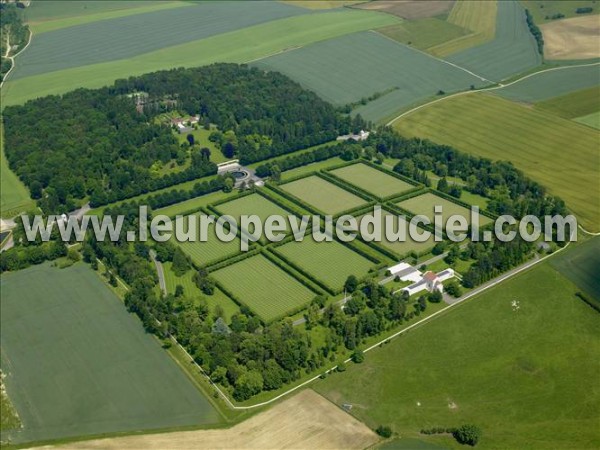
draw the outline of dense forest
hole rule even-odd
[[[191,156],[191,166],[181,171],[158,175],[150,169],[156,162],[165,163],[181,159],[181,153],[190,147],[179,143],[170,126],[154,119],[161,113],[172,110],[201,117],[201,123],[212,123],[227,136],[228,151],[246,164],[325,142],[362,125],[362,121],[343,116],[335,108],[283,75],[232,64],[216,64],[208,67],[163,71],[116,81],[113,86],[99,89],[79,89],[60,96],[50,96],[30,101],[24,105],[7,107],[4,112],[5,150],[10,166],[30,189],[33,198],[38,199],[43,210],[49,213],[75,207],[88,197],[94,207],[216,173],[216,166],[201,154]]]
[[[28,26],[23,23],[19,8],[14,4],[0,3],[0,81],[3,81],[6,74],[11,68],[12,64],[10,59],[6,57],[8,49],[10,57],[24,48],[28,41],[30,32]]]

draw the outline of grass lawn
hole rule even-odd
[[[406,210],[411,212],[416,215],[423,215],[429,218],[433,225],[434,215],[434,206],[442,206],[442,222],[445,228],[446,222],[451,215],[459,215],[465,218],[470,225],[471,221],[471,211],[462,206],[431,193],[426,193],[397,203],[397,205]],[[480,226],[490,223],[491,219],[479,214],[479,222]]]
[[[600,315],[574,296],[575,287],[546,263],[498,286],[384,346],[367,353],[364,364],[352,365],[343,374],[334,374],[313,387],[337,404],[348,403],[353,405],[351,413],[373,428],[383,424],[391,426],[400,436],[439,444],[446,448],[463,448],[450,437],[423,436],[419,432],[422,428],[455,426],[473,422],[483,430],[478,449],[534,448],[594,448],[600,444],[600,431],[596,425],[600,417],[600,386],[597,374],[600,370]],[[520,309],[513,312],[512,300],[519,301]]]
[[[11,79],[2,87],[2,105],[19,104],[29,99],[51,94],[60,94],[71,90],[76,87],[102,87],[118,79],[164,69],[199,66],[219,62],[244,63],[296,47],[346,34],[396,23],[397,19],[388,15],[374,12],[353,10],[345,10],[322,13],[308,14],[273,21],[142,54],[139,50],[136,55],[124,59],[70,68],[20,79]],[[190,8],[176,8],[168,11],[186,10]],[[104,41],[99,39],[103,46],[109,50]],[[236,16],[241,15],[240,11],[236,9]],[[154,33],[153,28],[144,26]],[[21,63],[17,57],[17,67]],[[55,51],[65,51],[59,48]]]
[[[598,269],[600,266],[600,237],[596,237],[578,245],[574,248],[564,252],[551,259],[552,266],[562,274],[568,278],[582,290],[600,302],[600,278],[598,275]]]
[[[448,92],[469,89],[471,84],[481,86],[481,80],[457,68],[442,62],[424,53],[397,42],[376,32],[361,32],[323,41],[301,48],[269,57],[253,63],[261,69],[282,72],[331,103],[338,105],[358,102],[377,93],[384,93],[392,90],[398,103],[397,109],[436,94],[441,89]],[[345,77],[340,77],[339,73],[344,73]],[[423,73],[429,74],[424,78]]]
[[[276,248],[276,252],[282,255],[287,259],[298,266],[316,279],[324,283],[334,290],[341,289],[349,275],[354,275],[361,279],[376,264],[337,241],[327,242],[315,242],[311,236],[305,236],[304,240],[300,242],[293,241]]]
[[[200,208],[234,195],[233,193],[226,193],[222,191],[216,191],[218,192],[211,193],[198,197],[193,198],[188,200],[161,208],[154,211],[155,216],[159,214],[166,215],[170,217],[174,217],[178,215],[188,214],[196,211]]]
[[[322,161],[314,163],[304,166],[289,170],[282,173],[281,178],[283,181],[300,176],[305,175],[321,170],[325,170],[345,162],[345,161],[338,157],[334,157],[327,160]]]
[[[209,136],[212,130],[206,130],[200,126],[199,128],[188,133],[181,133],[175,132],[175,133],[180,144],[186,142],[187,142],[187,135],[190,134],[194,135],[195,143],[201,148],[206,147],[211,151],[210,160],[215,163],[219,163],[224,162],[229,160],[231,158],[226,158],[220,150],[216,147],[214,143],[209,140]]]
[[[20,416],[24,429],[10,436],[14,442],[19,442],[122,431],[135,431],[148,429],[213,423],[219,420],[217,412],[162,349],[155,338],[144,332],[141,322],[133,314],[128,314],[122,303],[89,267],[80,263],[62,270],[46,264],[3,275],[0,279],[1,291],[2,365],[8,394]]]
[[[599,112],[600,106],[600,85],[596,86],[553,98],[540,102],[535,105],[536,108],[549,112],[568,119],[577,118]]]
[[[402,193],[415,188],[415,186],[371,167],[365,164],[358,163],[331,171],[332,174],[378,197],[382,198]]]
[[[402,135],[428,138],[437,143],[451,145],[460,150],[496,160],[508,160],[529,176],[566,201],[567,205],[577,216],[582,225],[591,231],[598,231],[600,220],[600,192],[597,188],[600,182],[598,143],[598,132],[586,126],[486,94],[473,94],[460,96],[423,108],[395,123],[395,127]]]
[[[600,111],[581,117],[575,118],[574,120],[579,123],[583,124],[596,129],[600,130]]]
[[[287,183],[279,186],[284,190],[313,206],[324,213],[333,215],[354,208],[359,207],[367,202],[363,199],[315,175]]]
[[[223,310],[225,314],[225,319],[228,323],[232,315],[239,312],[239,308],[236,303],[223,293],[220,289],[216,288],[213,295],[209,296],[202,293],[195,284],[192,279],[194,272],[193,268],[180,277],[176,276],[171,269],[172,263],[167,261],[163,266],[166,286],[168,292],[174,294],[176,289],[177,285],[181,285],[184,290],[184,296],[193,301],[202,298],[206,301],[212,313],[218,304]]]
[[[211,273],[213,278],[224,285],[230,292],[265,321],[269,322],[281,317],[307,304],[317,295],[262,255],[256,255]]]
[[[520,3],[513,1],[498,1],[497,6],[496,27],[495,34],[492,40],[482,45],[465,50],[451,55],[447,60],[471,71],[492,81],[499,81],[533,68],[542,63],[542,58],[538,51],[536,43],[526,23],[524,10]]]
[[[173,238],[173,244],[180,246],[183,251],[191,258],[193,262],[199,265],[206,265],[227,257],[232,256],[240,252],[240,241],[237,237],[229,242],[221,241],[216,234],[216,228],[214,224],[210,224],[208,228],[206,242],[200,242],[201,237],[199,231],[197,238],[192,237],[192,240],[185,242],[179,242]],[[196,214],[198,224],[194,227],[197,231],[202,217],[206,218],[206,214]]]
[[[30,198],[28,190],[20,180],[10,169],[4,153],[3,144],[3,128],[0,123],[0,217],[5,218],[11,218],[21,213],[35,208],[35,202]]]

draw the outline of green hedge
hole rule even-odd
[[[272,248],[263,248],[260,253],[281,269],[313,292],[317,295],[320,295],[324,293],[325,287],[320,283],[305,272],[289,262],[286,258],[283,257]]]

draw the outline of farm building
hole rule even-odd
[[[454,277],[455,273],[453,269],[448,268],[438,273],[437,274],[431,271],[426,272],[421,278],[420,280],[406,287],[401,289],[402,292],[406,291],[411,296],[424,290],[431,292],[438,291],[443,293],[443,282]]]

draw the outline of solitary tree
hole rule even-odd
[[[358,286],[358,280],[356,276],[352,275],[349,275],[344,285],[345,290],[349,293],[355,292]]]
[[[194,135],[190,133],[190,134],[187,135],[186,138],[190,146],[193,146],[195,142],[195,140]]]

